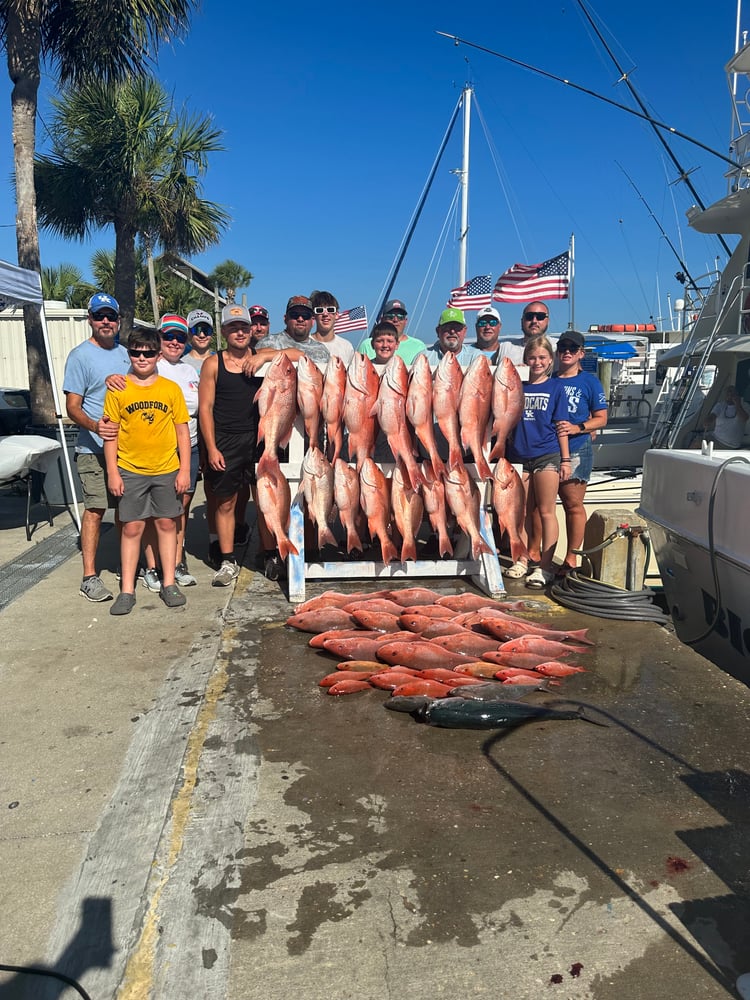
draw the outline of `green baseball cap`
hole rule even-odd
[[[464,314],[460,309],[453,307],[445,308],[440,316],[438,325],[441,326],[450,323],[458,323],[466,326]]]

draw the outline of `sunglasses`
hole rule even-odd
[[[260,325],[265,326],[269,325],[269,319],[259,315],[251,316],[251,325]]]
[[[495,318],[484,318],[477,321],[476,326],[479,327],[491,326],[493,327],[498,325],[499,321]]]
[[[210,337],[212,334],[212,330],[207,327],[192,327],[191,332],[192,336],[196,337],[197,336]]]
[[[307,312],[292,312],[288,314],[291,320],[310,320],[312,317],[311,313]]]
[[[392,320],[405,320],[407,315],[406,313],[402,312],[389,312],[384,315],[383,319]]]
[[[108,320],[112,322],[117,322],[119,318],[118,314],[110,312],[98,311],[91,314],[93,320],[97,322],[101,322],[105,320]]]
[[[337,307],[331,306],[318,306],[314,308],[314,313],[317,315],[327,314],[332,315],[338,312]]]
[[[581,348],[577,345],[570,342],[559,342],[557,349],[558,353],[577,353]]]
[[[162,341],[171,342],[177,341],[182,344],[186,344],[187,340],[187,336],[185,334],[168,331],[160,333]]]
[[[150,359],[155,357],[159,354],[158,350],[138,348],[128,348],[128,353],[130,357],[141,357]]]
[[[548,318],[548,314],[544,312],[530,311],[532,312],[525,312],[523,315],[523,319],[526,321],[530,321],[534,320],[541,321]]]

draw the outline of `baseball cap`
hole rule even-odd
[[[303,308],[309,310],[312,316],[312,304],[309,297],[301,295],[294,295],[288,301],[285,310],[287,314],[292,308]]]
[[[258,305],[251,305],[248,311],[251,319],[256,316],[261,316],[266,319],[269,319],[269,315],[268,311],[265,307]]]
[[[408,311],[404,303],[400,300],[392,299],[394,300],[388,300],[383,307],[381,315],[384,315],[389,312],[402,311],[408,315]]]
[[[165,314],[160,318],[159,327],[160,332],[164,332],[172,330],[182,333],[187,337],[188,331],[188,325],[185,318],[176,314]]]
[[[250,325],[250,316],[246,307],[235,303],[229,303],[222,309],[221,320],[222,326],[238,321]]]
[[[213,329],[213,319],[209,313],[200,309],[196,309],[188,313],[187,318],[187,324],[190,329],[202,323],[208,325]]]
[[[444,309],[439,318],[438,326],[450,323],[457,323],[461,325],[465,325],[465,319],[464,314],[461,310],[454,307],[451,307]]]
[[[88,311],[92,313],[105,308],[111,309],[119,315],[120,310],[118,302],[114,297],[102,292],[93,294],[88,303]]]
[[[481,309],[477,314],[476,320],[485,317],[492,317],[500,321],[501,319],[499,312],[491,306],[486,306]]]
[[[567,341],[572,343],[581,348],[585,346],[585,340],[582,334],[575,330],[566,330],[559,335],[558,345],[560,341]]]

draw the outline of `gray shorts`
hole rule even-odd
[[[103,454],[95,454],[78,452],[75,456],[76,466],[81,483],[84,506],[86,510],[104,510],[108,508],[117,509],[119,505],[119,498],[113,495],[107,488],[106,466]]]
[[[182,513],[182,505],[175,491],[176,472],[150,476],[135,473],[119,468],[124,485],[124,492],[119,502],[119,517],[121,522],[141,521],[150,518],[178,518]]]
[[[528,459],[522,465],[524,471],[530,473],[535,473],[545,471],[555,471],[559,473],[561,465],[561,456],[559,452],[554,452]]]

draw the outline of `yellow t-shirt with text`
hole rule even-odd
[[[119,391],[107,390],[103,413],[119,426],[117,461],[120,468],[138,474],[152,476],[175,472],[179,469],[179,456],[177,448],[176,424],[188,424],[189,416],[181,388],[175,383],[159,375],[151,385],[143,386],[128,377],[125,389]]]

